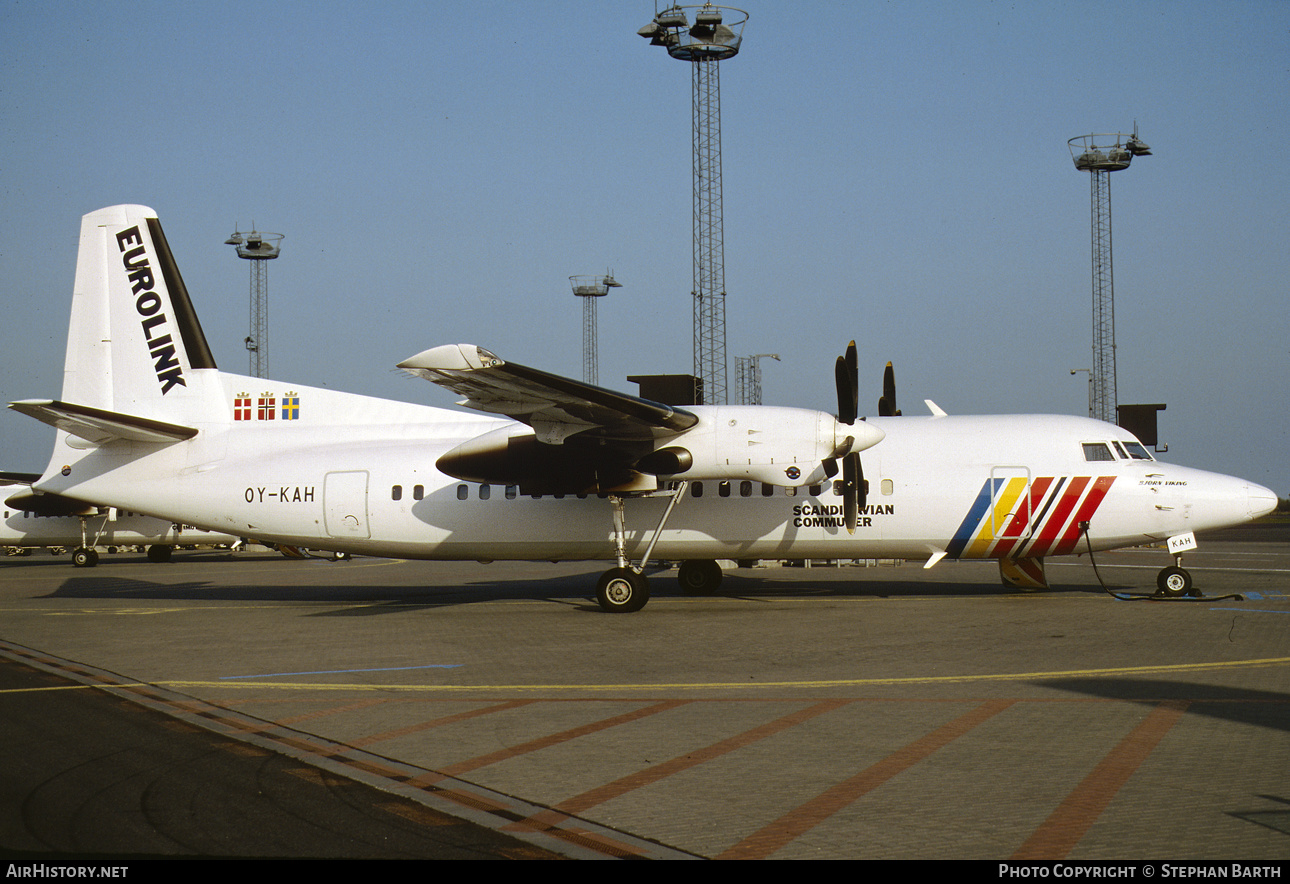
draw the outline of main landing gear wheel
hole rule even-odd
[[[163,563],[171,561],[172,547],[167,545],[157,544],[149,547],[147,551],[147,557],[151,562],[158,563]]]
[[[97,551],[92,548],[82,547],[73,551],[72,556],[72,562],[75,567],[93,567],[97,565],[99,558]]]
[[[722,582],[723,574],[721,567],[714,560],[688,560],[681,563],[678,570],[678,581],[684,593],[693,596],[701,596],[713,594]]]
[[[1170,566],[1161,570],[1157,577],[1157,586],[1160,594],[1172,598],[1178,598],[1188,595],[1192,588],[1192,577],[1188,571],[1180,567]]]
[[[640,610],[649,599],[649,581],[645,576],[625,567],[616,567],[604,573],[598,581],[596,591],[597,599],[603,611],[610,613],[630,613]]]

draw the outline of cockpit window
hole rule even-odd
[[[1113,440],[1112,443],[1120,459],[1129,459],[1128,455],[1125,451],[1120,442]]]
[[[1143,460],[1150,461],[1154,459],[1141,443],[1135,442],[1125,442],[1124,444],[1129,453],[1130,457],[1136,460]]]
[[[1082,443],[1085,460],[1090,462],[1113,461],[1115,459],[1111,452],[1110,448],[1104,443]]]

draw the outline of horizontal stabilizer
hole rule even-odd
[[[13,484],[30,486],[40,479],[41,474],[37,473],[29,473],[5,471],[0,471],[0,484]]]
[[[53,400],[24,400],[10,403],[8,407],[94,444],[102,444],[119,440],[156,443],[174,442],[189,439],[197,434],[197,429],[136,416]]]

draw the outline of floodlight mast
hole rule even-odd
[[[584,382],[591,384],[598,384],[598,343],[597,320],[597,299],[606,296],[610,288],[623,287],[614,278],[611,271],[603,275],[578,275],[569,277],[574,296],[583,299],[583,336],[582,349]]]
[[[757,354],[745,357],[736,357],[738,405],[762,405],[762,374],[760,363],[761,358],[771,358],[780,362],[779,354]]]
[[[1136,125],[1134,133],[1090,134],[1069,139],[1068,144],[1076,169],[1091,173],[1092,251],[1093,366],[1090,372],[1090,394],[1089,417],[1116,424],[1118,399],[1117,391],[1111,208],[1110,172],[1128,168],[1134,156],[1151,156],[1151,149],[1137,138]]]
[[[708,3],[701,6],[670,6],[637,32],[653,45],[665,47],[671,57],[692,63],[693,283],[694,374],[704,380],[705,400],[710,404],[727,404],[727,373],[720,108],[719,61],[734,57],[739,51],[748,13],[742,10]],[[694,26],[690,26],[685,10],[694,10]]]
[[[277,233],[260,232],[253,229],[250,233],[235,231],[224,243],[235,246],[239,257],[250,261],[250,330],[245,342],[249,355],[249,376],[262,378],[268,377],[268,343],[269,333],[268,310],[268,277],[266,260],[277,259],[280,253],[280,242],[285,236]]]

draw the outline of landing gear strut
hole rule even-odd
[[[603,611],[610,613],[631,613],[640,610],[649,600],[649,580],[642,572],[671,513],[688,488],[688,481],[682,481],[671,493],[671,498],[657,526],[653,532],[639,564],[632,565],[626,554],[626,532],[624,499],[619,496],[609,496],[613,511],[613,524],[617,567],[609,569],[598,580],[596,592],[598,602]]]
[[[88,516],[81,515],[79,519],[82,537],[82,546],[72,552],[72,562],[75,567],[93,567],[98,564],[99,556],[93,545],[88,541]]]

